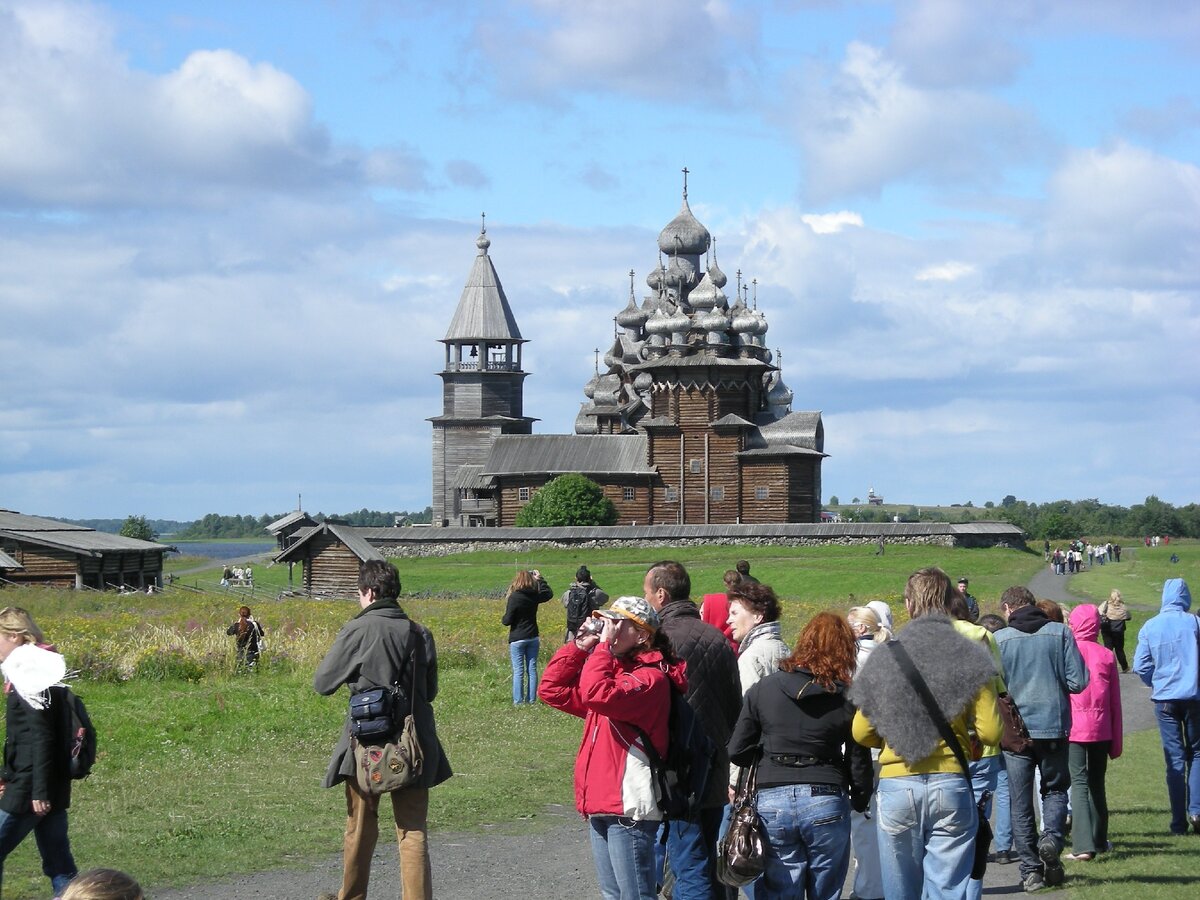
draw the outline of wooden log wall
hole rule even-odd
[[[314,537],[308,546],[308,555],[304,561],[304,586],[310,593],[339,597],[357,597],[360,559],[331,534],[322,534]]]

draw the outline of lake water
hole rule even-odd
[[[275,542],[267,541],[262,542],[174,541],[164,541],[177,547],[182,555],[196,556],[218,560],[234,559],[274,551],[277,546]]]

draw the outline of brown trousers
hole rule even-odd
[[[428,788],[406,788],[390,794],[399,846],[401,888],[400,897],[404,900],[432,900],[432,876],[427,841],[427,825],[429,792]],[[366,900],[372,856],[379,837],[379,807],[382,797],[363,794],[351,780],[345,783],[347,814],[343,851],[344,859],[343,881],[338,900]]]

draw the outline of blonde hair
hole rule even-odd
[[[875,610],[864,606],[855,606],[850,609],[847,615],[847,620],[852,627],[860,625],[864,626],[869,634],[879,643],[889,642],[892,638],[890,630],[884,626]]]
[[[1111,591],[1109,600],[1118,604],[1122,603],[1123,601],[1122,595],[1118,589],[1115,588]]]
[[[18,635],[24,638],[23,643],[45,643],[45,639],[43,634],[27,611],[19,607],[7,607],[0,611],[0,633],[11,635]]]
[[[62,900],[144,900],[144,895],[138,882],[125,873],[114,869],[96,868],[77,876],[69,885],[62,895]]]
[[[518,570],[508,589],[508,593],[511,594],[517,591],[527,591],[536,589],[537,579],[530,570]]]

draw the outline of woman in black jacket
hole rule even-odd
[[[534,703],[537,695],[537,661],[540,643],[537,621],[537,607],[553,598],[553,591],[537,570],[522,570],[517,573],[509,587],[506,608],[501,623],[509,627],[509,641],[513,680],[512,693],[514,706],[524,703]]]
[[[46,874],[50,878],[55,896],[62,893],[77,873],[69,842],[67,812],[72,794],[65,743],[56,726],[57,708],[48,682],[36,681],[38,674],[27,674],[35,669],[57,669],[56,683],[66,668],[53,648],[42,644],[42,634],[26,611],[11,606],[0,611],[0,664],[8,662],[17,648],[32,645],[21,654],[47,654],[43,665],[22,667],[33,683],[10,683],[6,673],[4,688],[6,696],[6,735],[0,783],[0,881],[2,885],[4,859],[33,830]]]
[[[845,696],[855,665],[855,637],[843,616],[822,611],[803,630],[791,655],[780,662],[780,671],[761,679],[748,690],[728,748],[731,762],[746,767],[759,758],[757,807],[767,832],[766,865],[754,895],[761,900],[807,897],[811,900],[834,900],[839,897],[848,871],[850,844],[850,807],[860,812],[868,806],[873,778],[870,753],[850,738],[854,709]]]

